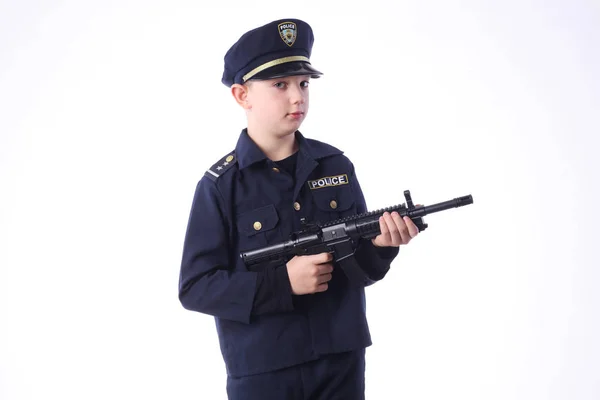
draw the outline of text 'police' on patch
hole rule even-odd
[[[349,183],[348,178],[346,174],[334,176],[320,178],[315,180],[309,180],[308,183],[310,189],[317,189],[325,187],[337,186],[347,184]]]

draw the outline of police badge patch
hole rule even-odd
[[[309,180],[307,183],[310,189],[313,190],[321,188],[334,186],[345,185],[349,183],[347,174],[343,174],[341,175],[325,177],[314,180]]]
[[[291,47],[295,42],[297,35],[297,28],[295,23],[290,22],[279,23],[278,27],[280,36],[287,45]]]

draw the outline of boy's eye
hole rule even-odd
[[[274,84],[275,87],[280,88],[284,88],[287,84],[286,82],[278,82]],[[300,84],[300,86],[304,88],[309,86],[309,81],[302,81]]]

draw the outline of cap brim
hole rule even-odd
[[[251,77],[250,80],[262,80],[278,78],[289,76],[308,75],[315,79],[324,74],[316,69],[306,62],[289,62],[273,66],[262,71]]]

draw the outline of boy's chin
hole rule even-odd
[[[279,131],[283,134],[289,134],[293,133],[297,130],[299,129],[302,124],[302,120],[297,120],[299,121],[286,121],[280,125],[280,127]]]

